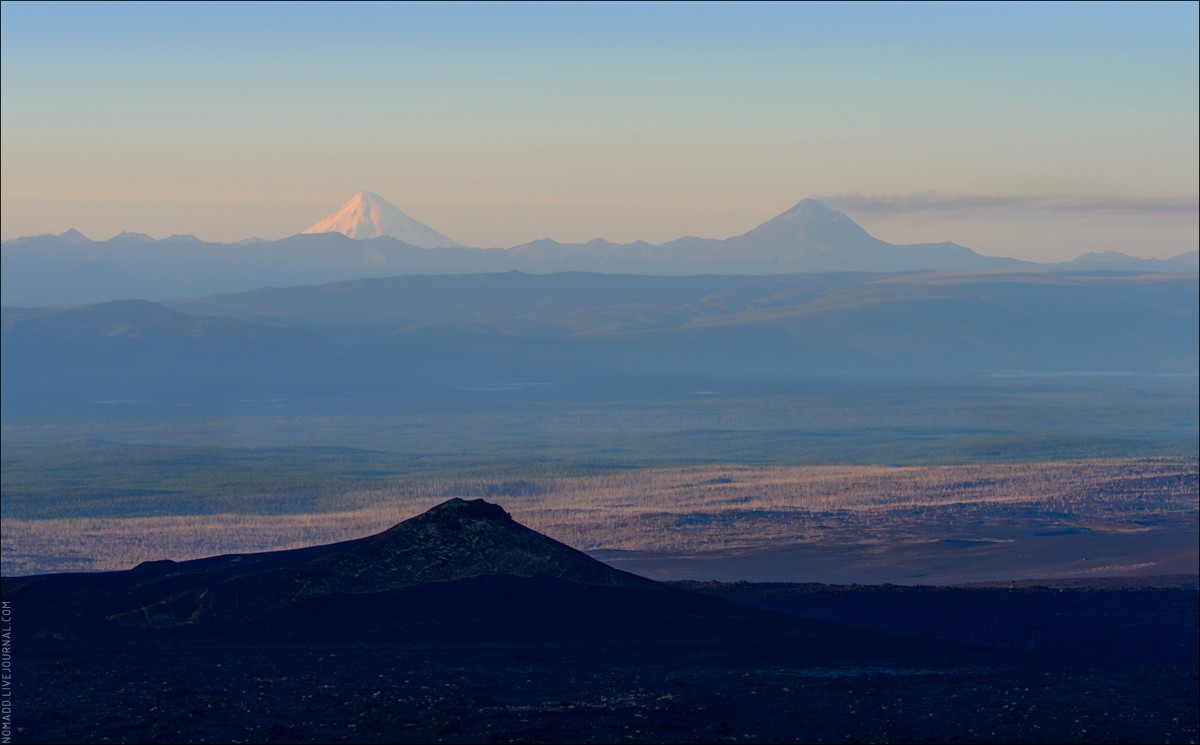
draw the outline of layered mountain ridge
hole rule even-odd
[[[163,304],[127,300],[61,308],[5,308],[1,315],[3,413],[220,409],[284,401],[294,412],[359,406],[372,412],[483,405],[482,395],[493,401],[585,401],[679,395],[698,390],[764,390],[832,377],[884,380],[1021,375],[1194,375],[1198,365],[1195,276],[1028,270],[1021,271],[667,277],[578,273],[540,275],[515,272],[463,275],[386,277],[300,287],[272,288]],[[496,386],[510,391],[496,399]]]
[[[122,234],[106,241],[90,241],[77,232],[6,240],[0,247],[0,293],[5,307],[87,303],[133,298],[159,300],[405,274],[470,274],[513,270],[541,274],[573,271],[674,276],[713,274],[763,275],[818,272],[880,272],[1052,268],[1193,273],[1200,269],[1196,252],[1165,260],[1086,256],[1063,265],[1040,265],[1009,258],[983,256],[955,243],[892,244],[873,237],[846,215],[808,198],[751,231],[723,240],[687,237],[657,245],[641,242],[616,244],[600,239],[581,244],[563,244],[547,238],[507,249],[466,248],[410,218],[378,196],[365,192],[355,196],[338,212],[300,234],[278,240],[229,244],[207,243],[186,235],[157,241],[141,234]]]

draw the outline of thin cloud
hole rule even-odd
[[[872,196],[851,193],[816,197],[818,200],[835,209],[872,216],[888,216],[918,213],[950,213],[971,214],[1009,212],[1040,213],[1048,215],[1084,214],[1196,219],[1200,212],[1200,201],[1195,197],[1164,198],[1084,197],[1038,197],[953,195],[935,194],[916,194]]]

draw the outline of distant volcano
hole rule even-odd
[[[896,245],[886,242],[871,235],[849,217],[810,198],[803,200],[785,212],[744,234],[727,239],[710,252],[715,258],[748,263],[765,272],[820,271],[908,271],[933,268],[944,269],[1015,268],[1023,263],[1015,260],[982,256],[965,247],[952,243]]]
[[[357,240],[389,236],[420,248],[461,247],[459,243],[410,217],[379,195],[365,191],[357,194],[348,201],[336,212],[303,231],[307,234],[336,232]]]

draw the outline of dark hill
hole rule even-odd
[[[194,639],[233,641],[310,639],[401,642],[439,640],[542,640],[668,637],[838,635],[837,627],[796,620],[670,587],[611,568],[574,549],[516,523],[501,507],[483,501],[454,499],[379,534],[347,542],[287,551],[221,556],[185,562],[153,561],[123,572],[45,575],[4,580],[4,599],[20,603],[24,619],[39,641]]]
[[[454,498],[382,533],[357,541],[332,545],[309,565],[320,568],[343,592],[378,592],[409,585],[457,580],[480,576],[507,575],[522,577],[546,576],[583,584],[641,587],[655,586],[652,581],[612,568],[568,546],[515,522],[503,508],[480,499],[470,501]]]

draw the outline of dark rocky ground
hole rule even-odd
[[[707,592],[741,595],[743,601],[774,597],[774,607],[802,602],[817,616],[853,615],[863,625],[919,632],[908,645],[887,633],[877,646],[861,637],[755,641],[622,642],[534,644],[457,643],[348,645],[332,637],[303,646],[215,645],[15,648],[14,742],[1198,742],[1197,593],[1194,588],[1049,589],[844,587],[740,584],[707,586]]]
[[[481,501],[451,500],[373,537],[297,550],[145,564],[125,572],[5,578],[3,584],[0,734],[15,743],[199,742],[1196,742],[1200,736],[1196,578],[1073,586],[925,587],[691,583],[661,584],[618,571],[514,522],[501,508]]]
[[[191,650],[163,655],[134,650],[24,652],[14,742],[1098,742],[1196,742],[1197,682],[1194,665],[1123,668],[1012,665],[947,667],[809,665],[786,653],[733,654],[730,650],[656,650],[331,648]]]

